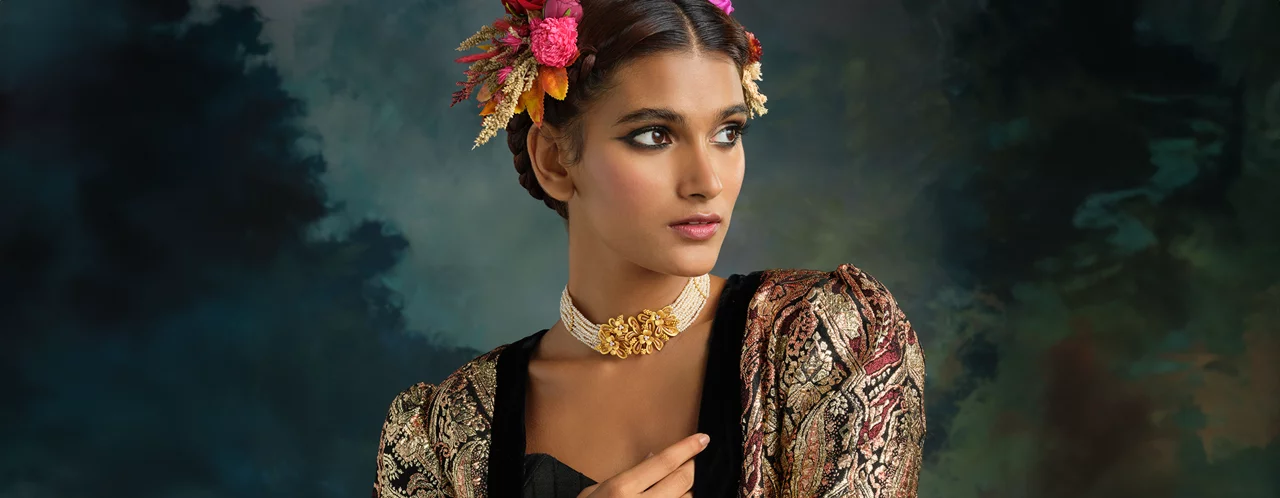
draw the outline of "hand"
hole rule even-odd
[[[700,440],[705,434],[695,434],[684,439],[647,458],[639,464],[608,479],[601,483],[585,488],[577,498],[628,498],[633,497],[656,498],[692,498],[691,490],[694,480],[694,457],[706,448],[707,444]]]

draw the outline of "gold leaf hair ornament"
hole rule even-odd
[[[582,7],[579,0],[501,0],[507,14],[464,40],[456,50],[463,51],[480,48],[483,52],[460,57],[454,62],[471,64],[464,72],[467,80],[456,83],[463,88],[452,94],[451,107],[470,98],[474,92],[481,108],[482,130],[474,142],[473,149],[485,143],[508,125],[514,115],[527,111],[534,124],[542,123],[545,95],[562,101],[567,95],[568,83],[567,68],[578,59],[578,23],[582,17]],[[767,111],[763,105],[767,99],[760,93],[756,82],[761,80],[759,57],[761,53],[759,41],[747,31],[751,47],[748,66],[743,69],[742,84],[751,115],[764,115]],[[733,11],[730,0],[708,0],[729,14]]]

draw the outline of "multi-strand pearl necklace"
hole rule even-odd
[[[708,299],[710,287],[709,273],[691,279],[682,292],[672,304],[655,311],[647,309],[632,317],[619,316],[608,320],[606,324],[596,324],[585,318],[573,303],[566,286],[562,294],[560,306],[561,319],[574,337],[598,352],[623,358],[633,355],[648,355],[660,350],[667,341],[687,328],[704,307]]]

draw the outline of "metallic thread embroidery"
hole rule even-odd
[[[849,264],[834,271],[778,270],[766,272],[748,308],[739,368],[743,387],[743,465],[738,497],[799,498],[822,497],[915,498],[926,426],[924,403],[925,359],[913,328],[887,290],[876,280]],[[392,404],[381,437],[375,498],[485,497],[498,354],[504,345],[468,363],[436,387],[421,383],[400,394]],[[642,340],[640,331],[633,336],[621,333],[615,341],[659,349],[659,339]],[[645,322],[625,325],[656,334],[658,313]]]

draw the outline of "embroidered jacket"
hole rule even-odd
[[[742,458],[737,497],[842,497],[887,498],[916,497],[926,423],[923,399],[926,362],[915,332],[890,293],[875,278],[848,264],[831,271],[773,270],[758,272],[759,284],[746,304],[738,373],[742,397],[740,423]],[[499,356],[508,346],[501,346],[467,363],[437,385],[419,383],[396,396],[385,419],[378,455],[374,498],[426,497],[489,498],[491,440]]]

